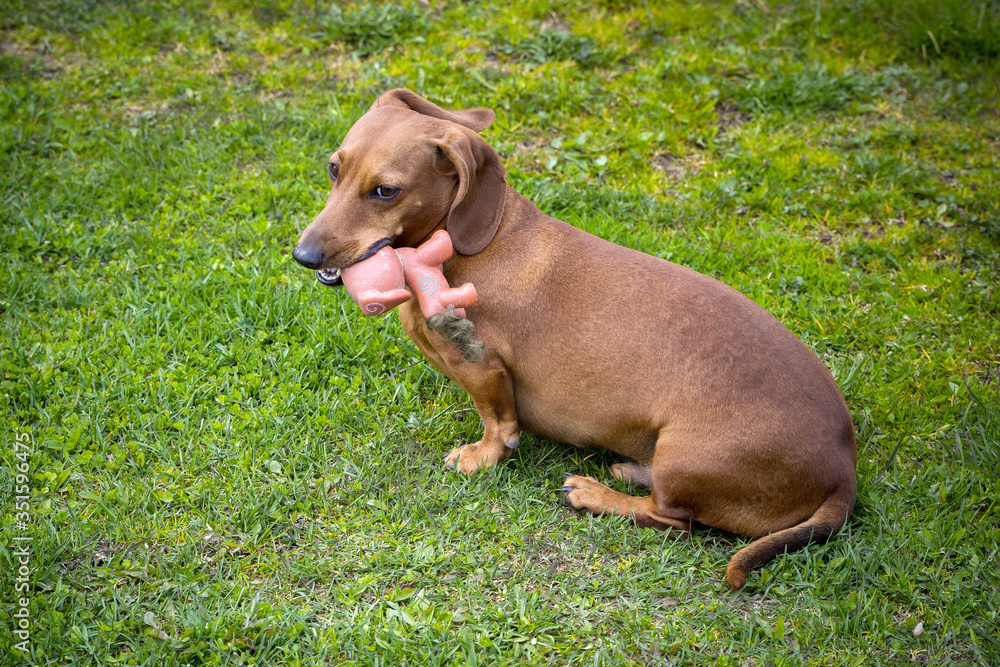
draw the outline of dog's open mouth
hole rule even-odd
[[[322,284],[329,287],[337,287],[343,284],[339,269],[333,268],[326,269],[321,269],[316,271],[316,279]]]

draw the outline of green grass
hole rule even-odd
[[[0,0],[0,368],[3,465],[0,469],[0,665],[400,664],[715,665],[1000,664],[1000,568],[1000,118],[998,112],[1000,13],[995,2],[874,0],[488,3],[158,2]],[[859,433],[859,504],[845,531],[827,544],[775,559],[735,594],[723,586],[725,563],[744,540],[705,530],[682,542],[619,520],[579,517],[559,503],[564,470],[609,479],[611,456],[526,436],[513,461],[472,479],[447,472],[440,459],[452,446],[479,438],[472,401],[425,363],[394,318],[365,319],[343,293],[324,289],[290,259],[290,248],[326,198],[325,158],[378,93],[402,84],[447,107],[492,106],[499,116],[484,136],[501,152],[511,184],[549,213],[615,242],[690,266],[737,287],[779,317],[826,362],[845,391]],[[21,593],[15,590],[19,537],[30,537],[29,655],[14,649]],[[28,527],[17,525],[18,438],[30,442]]]

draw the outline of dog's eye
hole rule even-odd
[[[373,191],[374,196],[381,199],[391,199],[401,190],[398,188],[384,185],[376,187]]]
[[[339,171],[339,165],[336,163],[328,163],[328,173],[332,181],[336,181],[338,177]]]

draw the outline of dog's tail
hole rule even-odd
[[[754,541],[736,553],[730,560],[726,574],[727,581],[731,588],[738,590],[744,586],[749,571],[781,554],[796,551],[810,544],[824,542],[841,528],[853,509],[856,496],[856,480],[851,476],[825,500],[811,517],[799,524],[762,537]]]

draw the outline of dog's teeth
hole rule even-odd
[[[317,276],[323,283],[334,283],[338,281],[340,277],[339,269],[321,269],[317,271]]]

